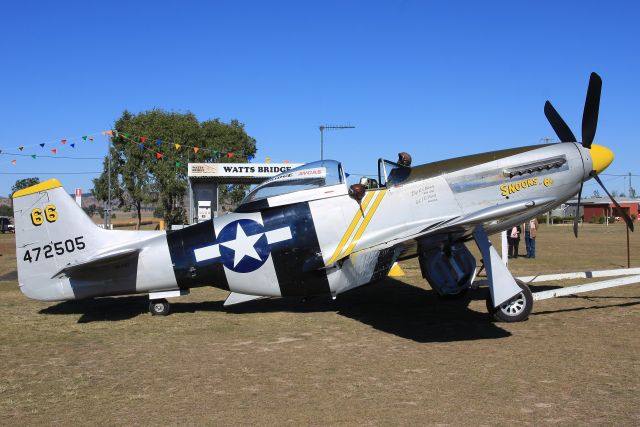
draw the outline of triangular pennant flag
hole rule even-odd
[[[139,148],[144,149],[145,148],[144,144],[140,143],[139,146]]]
[[[181,146],[182,145],[175,143],[177,144],[174,144],[176,150],[178,150]]]
[[[67,140],[65,139],[61,139],[61,141],[59,141],[63,144],[66,144],[67,142]]]
[[[235,155],[231,152],[228,152],[226,156],[228,157],[226,158],[233,158],[234,156]]]
[[[21,151],[23,151],[24,147],[25,146],[20,146],[17,148]]]
[[[157,141],[155,142],[157,146],[160,146],[162,143],[162,141],[158,139],[159,140],[155,140]]]
[[[16,161],[18,160],[14,159],[10,162],[14,165],[18,162]]]
[[[56,150],[55,148],[50,151],[54,154],[58,153],[57,152],[57,148]]]
[[[253,155],[249,155],[248,154],[247,159],[249,162],[255,158]]]
[[[265,163],[271,163],[271,159],[272,158],[269,157],[265,158]]]
[[[75,148],[75,143],[70,144],[71,147],[74,148]]]
[[[129,134],[127,133],[126,133],[123,135],[125,136],[123,137],[128,139],[129,138]]]
[[[94,141],[94,137],[89,137],[90,142],[91,141]]]
[[[114,135],[113,134],[113,131],[111,130],[109,130],[105,133],[110,136]]]
[[[176,167],[178,167],[182,164],[178,161],[176,161],[175,164]]]
[[[86,141],[87,140],[87,136],[85,135],[86,136],[82,136],[82,139]]]
[[[44,147],[45,145],[45,143],[41,143],[40,145],[39,143],[40,147]]]
[[[139,138],[140,142],[144,144],[146,140],[146,137],[142,136]]]
[[[219,155],[219,151],[215,150],[213,151],[213,155],[217,157]]]
[[[287,164],[290,162],[287,160],[283,160],[283,162],[281,163]]]
[[[160,153],[156,153],[156,158],[158,159],[160,159],[164,156]]]
[[[350,175],[350,174],[345,172],[345,176],[347,179]]]
[[[193,147],[194,154],[195,152],[196,154],[199,150],[199,147]]]
[[[34,154],[30,156],[34,159],[36,159],[37,156]]]

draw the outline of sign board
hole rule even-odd
[[[302,165],[299,163],[188,163],[188,177],[215,177],[244,178],[269,178]]]
[[[75,191],[75,200],[79,207],[83,206],[81,204],[82,192],[81,188],[76,188]]]
[[[211,219],[211,201],[199,201],[198,204],[198,222],[202,222]]]

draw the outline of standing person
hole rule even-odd
[[[516,258],[518,257],[520,237],[522,230],[520,225],[512,227],[508,235],[508,258]]]
[[[538,223],[537,218],[533,218],[532,220],[525,222],[524,227],[525,233],[526,257],[529,258],[535,258],[536,252],[536,242],[535,240],[537,236]]]

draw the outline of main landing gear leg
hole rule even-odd
[[[474,231],[473,235],[477,245],[482,255],[487,274],[490,292],[487,298],[487,307],[489,312],[496,320],[508,322],[514,322],[526,320],[531,312],[533,305],[533,298],[531,292],[526,284],[515,279],[502,261],[500,256],[492,245],[485,231],[481,226],[477,226]]]

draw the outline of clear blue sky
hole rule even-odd
[[[319,124],[351,122],[357,129],[326,133],[324,157],[342,160],[348,173],[375,173],[377,157],[395,158],[397,151],[409,151],[417,163],[538,142],[543,137],[556,137],[543,114],[544,100],[550,99],[578,136],[589,73],[596,70],[604,80],[597,143],[611,147],[617,158],[607,173],[640,173],[638,141],[640,109],[640,7],[637,2],[553,1],[469,1],[465,2],[389,1],[289,1],[169,2],[157,1],[9,2],[2,6],[0,88],[0,148],[5,152],[17,152],[17,147],[108,129],[124,109],[139,112],[156,107],[176,111],[192,111],[201,120],[217,117],[225,121],[237,117],[258,142],[257,162],[267,157],[301,163],[319,158]],[[35,173],[43,180],[57,175],[70,192],[77,186],[89,190],[92,175],[62,175],[58,172],[88,172],[101,170],[101,160],[82,161],[24,158],[0,155],[0,194],[6,195],[17,178]],[[104,155],[105,142],[77,145],[74,155],[92,157]],[[611,189],[623,190],[623,178],[605,177]],[[48,149],[25,149],[25,153],[46,153]],[[71,149],[60,146],[60,156]],[[586,186],[587,196],[596,187]]]

